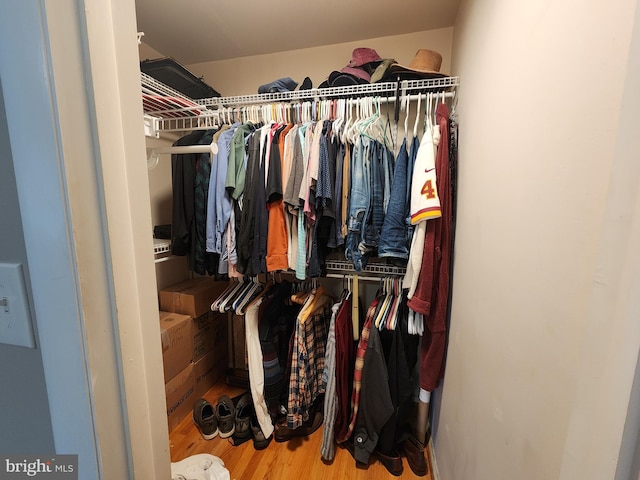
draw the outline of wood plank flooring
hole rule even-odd
[[[367,469],[355,468],[355,462],[347,450],[337,446],[334,461],[330,464],[324,463],[319,452],[322,441],[322,427],[308,437],[294,439],[284,443],[278,443],[273,440],[267,448],[261,451],[255,450],[251,440],[235,447],[226,439],[222,439],[218,436],[211,440],[204,440],[188,415],[170,434],[170,445],[171,461],[176,462],[196,453],[208,453],[221,458],[229,472],[232,480],[269,480],[292,479],[318,480],[337,479],[364,480],[412,479],[432,480],[430,467],[428,475],[420,478],[413,473],[403,457],[404,471],[401,477],[393,477],[378,460],[373,458]],[[221,382],[212,387],[204,397],[214,405],[221,394],[227,394],[232,398],[244,392],[242,388],[233,387]]]

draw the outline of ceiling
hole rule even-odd
[[[318,0],[311,2],[300,0],[233,0],[229,1],[211,0],[136,0],[138,32],[144,32],[143,42],[163,54],[174,58],[183,65],[292,50],[435,29],[453,26],[460,0]]]

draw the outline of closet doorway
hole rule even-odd
[[[56,173],[48,180],[64,185],[65,194],[54,207],[67,219],[68,249],[75,260],[70,278],[75,280],[74,296],[78,303],[75,328],[85,336],[71,347],[58,338],[41,336],[39,342],[46,357],[45,374],[49,404],[53,406],[51,427],[57,448],[68,452],[91,450],[79,463],[84,472],[95,471],[104,478],[122,478],[127,470],[132,478],[169,478],[169,450],[157,316],[157,295],[150,232],[152,227],[147,186],[146,154],[141,119],[141,107],[134,3],[130,0],[63,2],[48,0],[23,2],[7,8],[5,19],[16,19],[21,32],[38,32],[16,45],[20,33],[11,29],[3,30],[4,45],[13,45],[24,59],[41,59],[40,68],[33,71],[33,78],[42,80],[31,91],[21,90],[17,65],[31,62],[3,56],[3,73],[13,80],[2,84],[13,100],[6,105],[14,154],[31,143],[29,125],[15,121],[37,97],[41,108],[50,107],[40,118],[55,134],[52,144],[40,143],[43,166],[47,161]],[[57,354],[63,356],[66,349],[79,353],[78,367],[85,375],[58,383],[62,364],[54,359]],[[38,312],[47,310],[46,300],[55,290],[51,281],[45,290],[34,290],[34,303]],[[69,401],[76,388],[86,393],[86,419],[78,420],[77,401]],[[81,182],[95,182],[96,190],[83,202]],[[23,217],[41,218],[43,212],[29,209],[23,204]],[[107,275],[104,284],[98,283],[92,272],[97,270]],[[105,245],[84,242],[88,235],[99,239]],[[100,313],[92,309],[99,297],[104,307]],[[98,330],[108,334],[108,341],[94,335]],[[81,118],[86,130],[72,127]],[[108,399],[95,397],[102,391],[109,392]],[[44,259],[47,265],[55,265],[53,258]],[[49,321],[46,316],[35,321],[43,324]],[[73,88],[87,96],[72,95]],[[82,152],[78,146],[81,141],[87,144]],[[84,168],[73,170],[74,161]]]

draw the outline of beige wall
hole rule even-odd
[[[615,9],[596,2],[562,1],[550,2],[472,1],[464,1],[455,26],[453,73],[462,77],[458,107],[461,123],[458,221],[449,351],[435,446],[441,479],[613,479],[640,339],[637,310],[629,295],[638,279],[636,254],[627,246],[637,244],[638,178],[631,129],[638,129],[637,117],[621,110],[629,56],[635,1],[618,2]]]
[[[334,70],[340,70],[350,61],[353,48],[366,47],[375,49],[381,57],[395,59],[402,64],[409,64],[418,49],[427,48],[440,52],[443,57],[442,72],[450,73],[450,64],[453,28],[439,29],[408,34],[370,39],[357,42],[330,45],[319,47],[295,50],[272,54],[238,58],[229,60],[188,65],[188,69],[198,76],[203,76],[205,81],[224,96],[256,94],[259,86],[283,77],[290,77],[300,84],[306,76],[310,77],[315,88]]]

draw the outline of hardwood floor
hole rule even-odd
[[[208,453],[221,458],[229,472],[232,480],[261,480],[300,479],[311,480],[348,479],[352,480],[413,479],[432,480],[430,468],[427,476],[419,477],[412,473],[405,458],[403,458],[404,471],[401,477],[393,477],[380,462],[373,458],[367,469],[355,468],[355,462],[347,450],[337,446],[334,461],[330,464],[325,464],[320,455],[320,448],[322,441],[322,427],[308,437],[295,439],[284,443],[278,443],[273,440],[267,448],[261,451],[255,450],[251,440],[235,447],[226,439],[222,439],[218,436],[211,440],[204,440],[188,415],[170,434],[171,461],[176,462],[196,453]],[[214,405],[221,394],[226,394],[233,398],[245,391],[241,389],[221,382],[212,387],[204,397]]]

